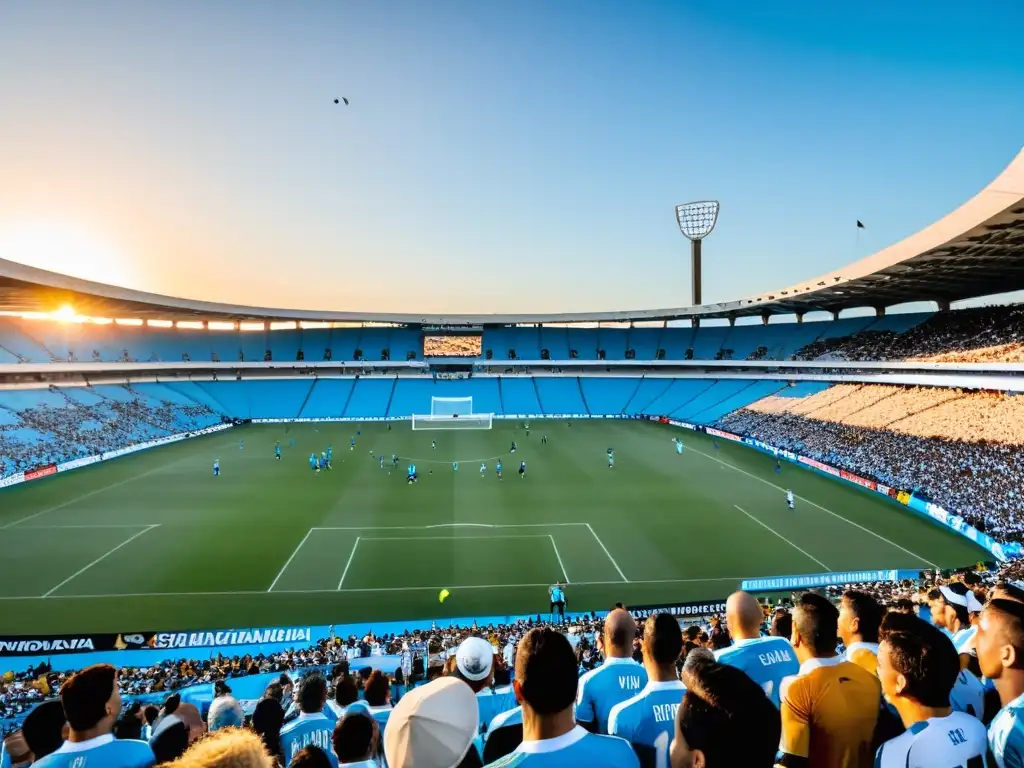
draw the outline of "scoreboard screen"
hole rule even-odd
[[[482,349],[482,335],[457,334],[459,335],[425,335],[423,339],[424,357],[480,357]]]

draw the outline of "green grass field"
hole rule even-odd
[[[412,431],[409,423],[342,425],[248,425],[0,491],[0,634],[18,634],[197,629],[546,612],[548,584],[567,579],[570,610],[604,609],[616,601],[636,604],[722,598],[737,587],[741,578],[852,569],[958,567],[989,558],[986,551],[879,497],[787,464],[777,476],[772,458],[725,440],[716,452],[709,438],[679,429],[640,421],[534,422],[530,436],[510,422],[496,422],[493,431]],[[308,467],[308,455],[334,444],[334,470],[316,475]],[[380,453],[404,457],[396,472],[377,468]],[[405,482],[408,458],[416,460],[421,480],[413,486]],[[784,504],[786,486],[799,496],[794,512]],[[684,437],[688,450],[677,457],[672,436]],[[495,478],[496,458],[504,458],[504,480]],[[606,448],[615,448],[616,466],[607,469]],[[212,478],[212,461],[220,456],[223,475]],[[529,462],[525,481],[516,475],[520,459]],[[282,441],[284,460],[274,461],[273,445]],[[437,602],[442,586],[452,591],[444,606]],[[357,428],[362,433],[353,452],[348,441]],[[508,455],[513,438],[520,451]]]

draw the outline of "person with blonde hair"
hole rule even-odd
[[[251,731],[237,728],[223,728],[194,743],[182,757],[169,765],[175,768],[276,768],[276,761],[267,752],[260,737]]]

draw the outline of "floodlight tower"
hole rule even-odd
[[[701,252],[702,240],[712,232],[716,224],[720,206],[719,201],[697,201],[676,206],[676,217],[681,233],[691,241],[692,279],[692,305],[696,306],[702,304],[701,287]]]

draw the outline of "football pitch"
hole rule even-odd
[[[632,420],[567,422],[535,421],[528,437],[521,423],[497,421],[489,431],[413,431],[408,423],[249,425],[178,443],[0,491],[0,634],[157,631],[547,613],[549,584],[566,581],[569,610],[602,610],[618,601],[633,605],[724,598],[745,578],[856,569],[962,567],[991,557],[982,548],[875,495],[788,464],[777,475],[774,459],[751,449],[669,426]],[[333,470],[313,473],[307,459],[333,445]],[[406,466],[416,463],[420,481],[406,483]],[[796,510],[786,508],[786,488],[796,493]],[[687,445],[677,456],[671,439],[678,435]],[[607,468],[606,449],[614,448],[615,469]],[[222,476],[211,476],[215,458],[221,459]],[[280,440],[284,458],[274,460],[274,443]],[[452,594],[442,606],[437,597],[442,587]],[[519,461],[527,461],[526,478],[518,477]]]

